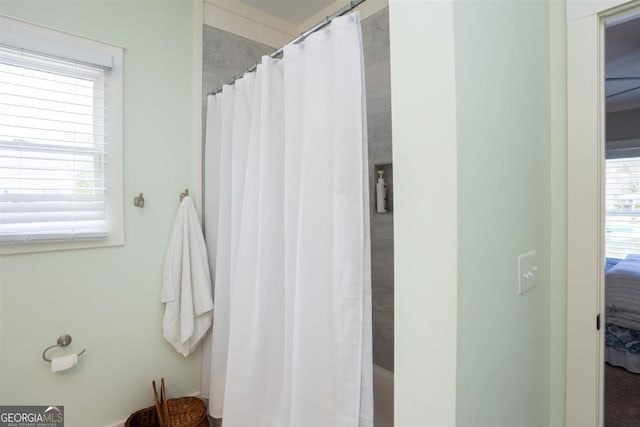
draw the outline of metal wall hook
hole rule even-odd
[[[180,193],[180,201],[182,202],[183,199],[187,196],[189,196],[189,191],[188,189],[184,189],[186,190],[182,193]]]
[[[135,207],[143,208],[144,206],[144,200],[143,193],[140,193],[139,195],[134,198],[133,203]]]
[[[64,347],[68,346],[71,342],[73,338],[69,335],[67,335],[66,334],[61,336],[57,339],[57,343],[48,347],[44,350],[42,354],[42,358],[47,362],[52,362],[52,360],[46,357],[46,353],[51,349],[57,347]],[[77,355],[79,356],[83,355],[86,351],[86,349],[84,349]]]

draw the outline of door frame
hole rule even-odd
[[[604,23],[609,17],[623,13],[637,6],[639,1],[619,0],[604,0],[589,2],[574,1],[568,0],[567,5],[567,82],[568,134],[568,208],[567,323],[566,416],[566,427],[599,427],[603,426],[604,360],[604,328],[596,329],[596,319],[599,314],[604,315],[604,202],[603,176],[605,153],[604,70]]]

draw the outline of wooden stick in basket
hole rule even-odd
[[[159,399],[155,380],[153,380],[152,383],[154,395],[154,402],[158,419],[158,424],[159,422],[160,427],[165,427],[165,424],[164,424],[162,411],[160,406],[161,402],[161,400]]]
[[[165,385],[164,378],[161,378],[161,404],[163,409],[165,425],[164,423],[163,427],[171,427],[171,422],[169,414],[168,404],[165,389]]]

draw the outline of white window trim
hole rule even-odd
[[[105,123],[109,129],[109,149],[108,160],[105,165],[105,174],[108,180],[106,215],[110,230],[106,238],[98,240],[84,240],[0,245],[0,255],[49,251],[116,246],[124,244],[123,165],[123,48],[115,45],[94,40],[0,15],[0,43],[32,52],[96,65],[110,69],[109,95],[105,100],[105,108],[112,112]]]

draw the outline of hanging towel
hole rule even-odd
[[[163,334],[166,340],[174,346],[177,351],[185,357],[196,348],[198,344],[212,324],[212,310],[213,306],[210,275],[206,248],[204,239],[194,204],[190,197],[185,196],[179,207],[166,254],[161,295],[161,301],[166,304],[163,320]]]

